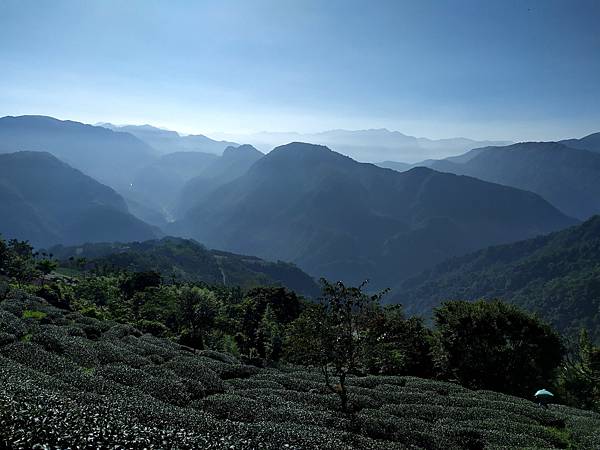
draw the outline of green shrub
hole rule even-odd
[[[29,310],[25,310],[24,312],[23,310],[22,318],[25,319],[33,319],[40,320],[46,317],[47,315],[48,314],[42,311]]]

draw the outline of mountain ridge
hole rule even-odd
[[[47,151],[66,163],[121,192],[125,192],[131,181],[131,174],[135,168],[142,166],[156,157],[156,150],[129,133],[119,132],[74,121],[57,119],[46,116],[5,116],[0,119],[0,153],[12,153],[16,151]]]
[[[277,148],[253,164],[245,174],[212,192],[182,219],[173,224],[172,232],[192,237],[211,246],[233,252],[254,254],[265,259],[281,259],[291,261],[313,275],[355,281],[371,276],[378,277],[376,285],[388,283],[395,277],[408,273],[433,261],[440,262],[445,256],[484,246],[488,242],[500,243],[545,232],[575,223],[534,194],[465,177],[441,173],[425,168],[416,168],[402,174],[367,163],[359,163],[324,146],[301,143],[292,143]],[[396,257],[407,248],[416,261]],[[489,196],[497,197],[491,203]]]
[[[149,125],[126,125],[118,126],[111,123],[102,123],[98,126],[117,131],[122,131],[130,133],[157,150],[160,154],[165,154],[177,152],[200,152],[220,155],[227,146],[238,146],[238,143],[226,141],[218,141],[201,134],[182,135],[176,131],[159,128]]]
[[[433,161],[430,167],[436,170],[475,177],[486,181],[503,184],[537,193],[568,215],[584,220],[593,215],[600,213],[600,154],[590,151],[571,148],[557,142],[525,142],[502,147],[490,147],[473,150],[462,159]]]

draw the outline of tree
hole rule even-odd
[[[282,349],[283,339],[282,326],[277,320],[269,304],[267,306],[257,329],[257,334],[260,345],[259,351],[268,365],[275,361],[279,360]]]
[[[563,349],[560,337],[551,327],[534,316],[523,311],[512,305],[498,301],[486,302],[448,301],[434,311],[437,339],[436,362],[444,377],[458,380],[461,384],[473,389],[488,389],[526,397],[530,397],[535,390],[545,386],[550,386],[562,359]]]
[[[4,239],[0,236],[0,275],[1,275],[5,274],[7,269],[9,257],[9,250],[7,245]]]
[[[287,348],[299,362],[313,364],[321,369],[326,386],[339,396],[342,412],[352,412],[346,382],[349,374],[361,374],[365,372],[364,357],[369,348],[369,330],[380,311],[379,302],[383,294],[368,295],[363,292],[366,282],[357,287],[347,287],[341,282],[331,284],[322,278],[322,295],[320,304],[310,307],[293,323]]]
[[[251,290],[247,293],[242,303],[236,307],[239,316],[241,333],[238,337],[239,344],[244,354],[257,353],[261,358],[265,357],[264,339],[259,335],[259,329],[264,318],[266,310],[269,309],[269,316],[272,321],[282,326],[286,325],[298,317],[302,306],[300,300],[294,292],[281,287],[259,287]]]
[[[58,263],[52,259],[46,258],[41,259],[36,265],[36,269],[40,271],[42,275],[42,287],[45,283],[45,279],[47,275],[48,275],[58,267]]]
[[[205,336],[207,332],[213,324],[222,306],[213,292],[206,288],[202,288],[185,285],[180,288],[178,293],[179,297],[180,311],[183,328],[181,335],[181,342],[194,348],[205,349]]]
[[[568,353],[559,375],[559,390],[564,400],[568,403],[579,408],[594,409],[600,412],[600,347],[593,344],[586,329],[582,329],[580,333],[579,340],[575,348]]]
[[[16,239],[10,239],[6,247],[3,268],[4,274],[10,278],[14,279],[19,285],[29,282],[35,278],[38,274],[35,268],[34,260],[33,247],[26,241],[20,241]]]
[[[49,304],[62,309],[71,309],[71,304],[73,300],[73,291],[71,287],[59,280],[47,284],[43,284],[36,292],[37,295],[45,299]]]
[[[422,318],[417,317],[405,318],[401,305],[388,305],[379,312],[372,321],[367,335],[368,339],[368,349],[365,355],[366,364],[369,372],[374,374],[393,375],[407,375],[423,377],[429,377],[433,376],[432,347],[432,333],[425,325]]]
[[[150,287],[159,287],[161,284],[161,277],[160,273],[153,271],[144,271],[142,272],[137,272],[129,273],[122,282],[120,288],[128,299],[132,297],[137,292],[141,292]]]
[[[119,287],[119,280],[114,277],[100,276],[84,277],[74,286],[74,290],[75,298],[82,302],[92,304],[99,307],[103,307],[107,306],[112,307],[117,306],[122,307],[124,304]]]

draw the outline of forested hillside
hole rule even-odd
[[[103,272],[109,272],[117,270],[130,270],[138,272],[153,271],[160,273],[163,278],[180,282],[202,282],[215,285],[236,286],[246,288],[277,285],[286,287],[304,295],[314,297],[318,291],[317,285],[312,278],[295,266],[281,261],[270,262],[254,257],[207,249],[194,241],[178,238],[168,237],[163,239],[140,242],[86,244],[72,247],[56,246],[48,250],[56,258],[61,260],[64,267],[74,269],[94,269]]]
[[[444,300],[457,299],[474,300],[482,298],[499,298],[516,304],[543,317],[563,332],[573,335],[578,333],[580,327],[588,328],[596,340],[600,340],[600,216],[595,216],[583,224],[545,236],[502,246],[492,247],[461,257],[451,259],[401,284],[393,295],[393,301],[401,303],[412,313],[427,315]]]

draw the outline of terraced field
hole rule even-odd
[[[0,303],[0,448],[29,449],[38,444],[43,448],[113,448],[300,449],[448,449],[567,448],[600,449],[600,415],[557,405],[542,410],[527,400],[487,391],[472,391],[454,384],[409,377],[355,377],[349,381],[351,399],[357,410],[353,417],[341,414],[337,397],[324,386],[318,372],[300,367],[265,369],[245,365],[232,356],[210,351],[193,351],[168,340],[142,334],[133,327],[94,319],[50,306],[42,299],[14,291]]]

